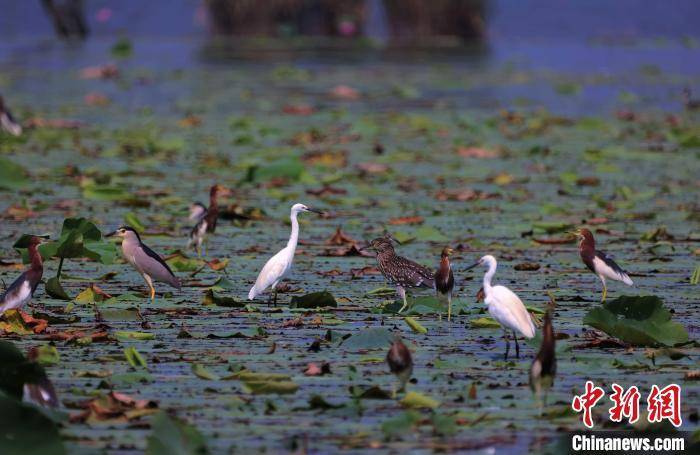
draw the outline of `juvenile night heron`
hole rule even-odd
[[[281,250],[266,262],[249,292],[248,299],[253,300],[270,286],[272,288],[275,305],[277,298],[277,293],[276,288],[280,281],[288,274],[291,269],[298,241],[299,231],[299,225],[297,217],[300,212],[313,212],[322,215],[322,211],[317,210],[310,208],[303,204],[297,203],[292,206],[290,215],[292,230],[286,247]]]
[[[552,310],[550,309],[545,313],[542,331],[543,336],[540,348],[531,366],[529,374],[529,384],[537,400],[542,404],[546,404],[547,391],[552,387],[556,373],[555,339],[552,324]],[[541,396],[544,392],[544,397]]]
[[[194,247],[198,254],[201,255],[201,247],[207,233],[214,233],[216,229],[219,212],[218,199],[219,196],[228,196],[233,193],[227,188],[217,184],[210,187],[210,200],[208,208],[198,202],[196,202],[190,206],[190,219],[198,221],[191,230],[188,248]]]
[[[22,133],[22,126],[16,121],[9,110],[9,108],[5,105],[3,97],[0,94],[0,128],[10,134],[16,136],[20,136]]]
[[[367,249],[374,249],[377,253],[378,269],[386,279],[396,286],[397,292],[403,301],[403,305],[399,311],[400,314],[407,306],[406,294],[405,288],[419,287],[434,288],[435,286],[434,274],[430,269],[410,260],[396,254],[390,237],[385,236],[372,240]]]
[[[181,289],[181,284],[179,280],[173,273],[165,261],[156,253],[141,241],[139,234],[132,228],[128,226],[122,226],[115,231],[106,235],[106,237],[118,236],[122,238],[121,248],[124,257],[128,263],[132,265],[143,278],[149,287],[151,300],[155,300],[155,291],[154,282],[163,282],[179,290]]]
[[[504,329],[504,336],[506,343],[505,359],[507,360],[510,347],[508,336],[508,330],[512,330],[515,341],[516,353],[516,357],[519,358],[519,346],[517,338],[517,332],[528,339],[535,337],[535,326],[528,311],[518,296],[505,286],[498,285],[493,287],[491,282],[497,268],[497,260],[491,255],[485,255],[473,265],[469,266],[466,271],[479,265],[486,265],[488,269],[484,276],[483,281],[484,301],[488,308],[490,314]]]
[[[0,297],[0,314],[11,309],[19,309],[28,302],[30,301],[38,285],[41,281],[43,273],[43,264],[41,255],[38,250],[38,246],[44,238],[36,236],[30,236],[27,245],[28,253],[31,263],[29,269],[22,273],[6,290]]]
[[[407,383],[411,377],[413,369],[413,363],[410,351],[400,339],[396,339],[392,343],[386,357],[386,360],[391,372],[399,379],[400,385],[399,392],[403,392]]]
[[[446,247],[442,250],[440,264],[434,276],[435,288],[439,296],[443,296],[447,299],[448,307],[448,321],[451,321],[451,303],[454,286],[454,277],[449,258],[453,251],[450,247]]]
[[[598,276],[603,285],[603,290],[601,302],[606,301],[607,293],[606,279],[609,279],[622,282],[630,286],[634,283],[627,274],[610,256],[603,252],[595,249],[595,240],[590,230],[582,228],[575,231],[574,234],[579,238],[579,252],[582,260],[589,270]]]

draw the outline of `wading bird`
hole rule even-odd
[[[417,287],[435,288],[434,272],[423,266],[396,254],[390,236],[385,236],[374,239],[366,249],[374,249],[377,253],[377,257],[378,269],[386,279],[396,286],[397,292],[403,301],[403,305],[399,311],[400,314],[407,306],[406,293],[404,288]]]
[[[692,98],[692,93],[690,87],[685,87],[683,90],[683,94],[684,106],[686,110],[700,110],[700,100]]]
[[[552,324],[552,310],[550,309],[545,313],[542,331],[543,336],[540,348],[530,368],[529,381],[530,386],[537,399],[541,404],[546,405],[547,392],[553,384],[556,373],[555,339]],[[544,392],[544,397],[541,396]]]
[[[399,338],[393,341],[387,354],[386,360],[391,372],[399,379],[400,385],[399,392],[403,392],[407,383],[411,377],[413,369],[413,363],[410,351]]]
[[[485,255],[478,261],[467,268],[466,271],[480,265],[486,265],[488,269],[483,278],[483,289],[485,296],[484,301],[488,308],[489,313],[505,330],[504,336],[506,343],[505,359],[507,360],[510,347],[508,336],[508,330],[512,330],[515,341],[516,353],[516,357],[519,358],[519,346],[517,338],[517,332],[527,338],[533,338],[535,335],[535,326],[530,315],[519,297],[508,288],[500,285],[492,286],[491,282],[497,268],[497,260],[491,255]]]
[[[187,248],[194,247],[200,257],[202,253],[201,247],[207,233],[214,233],[216,229],[219,212],[218,197],[223,196],[228,196],[233,193],[227,188],[217,184],[210,187],[210,202],[208,208],[198,202],[196,202],[190,206],[190,219],[197,220],[197,222],[191,231]]]
[[[443,296],[446,297],[448,304],[448,321],[451,321],[451,306],[452,294],[454,287],[454,278],[449,258],[453,251],[450,247],[445,247],[442,251],[440,265],[434,276],[435,288],[439,296]]]
[[[29,269],[22,273],[6,290],[0,297],[0,314],[11,309],[19,309],[28,302],[30,301],[38,285],[41,281],[43,273],[43,264],[41,255],[38,250],[38,245],[42,242],[43,238],[36,236],[30,236],[27,247],[29,256],[31,263]]]
[[[579,238],[579,252],[582,260],[589,270],[598,276],[603,285],[603,290],[601,302],[606,301],[607,293],[606,279],[620,281],[630,286],[634,283],[620,266],[616,264],[612,258],[605,253],[595,249],[595,240],[590,230],[582,228],[575,231],[574,234]]]
[[[17,122],[16,122],[11,113],[5,104],[2,96],[0,96],[0,128],[10,134],[16,136],[20,136],[22,133],[22,126]]]
[[[248,296],[248,300],[253,300],[270,286],[272,290],[274,304],[276,304],[277,298],[277,292],[276,288],[280,281],[288,274],[291,269],[298,241],[299,231],[299,225],[297,217],[299,212],[313,212],[322,215],[322,211],[317,210],[310,208],[303,204],[297,203],[292,206],[290,215],[292,230],[286,247],[281,250],[267,261],[258,276],[255,283],[250,290]]]
[[[12,343],[8,341],[0,341],[0,365],[2,365],[2,374],[0,374],[0,388],[5,394],[27,402],[31,402],[43,407],[56,408],[60,406],[55,390],[44,369],[37,361],[38,353],[37,348],[30,348],[27,357]]]
[[[151,300],[155,300],[155,291],[154,282],[163,282],[179,290],[181,289],[181,284],[179,280],[173,273],[165,261],[156,253],[141,241],[139,234],[132,228],[128,226],[122,226],[113,232],[106,235],[106,237],[116,236],[122,238],[121,248],[124,257],[128,263],[132,265],[143,278],[149,287]]]

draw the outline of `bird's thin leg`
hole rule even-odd
[[[515,342],[516,352],[516,358],[520,359],[519,358],[519,346],[517,338],[517,335],[514,330],[513,333]]]
[[[601,275],[598,277],[600,278],[603,285],[603,289],[601,303],[605,302],[607,295],[607,289],[606,282],[605,278]]]
[[[274,296],[273,303],[274,307],[277,307],[277,291],[278,290],[274,289]]]
[[[406,294],[404,288],[401,286],[397,286],[397,292],[402,299],[403,301],[403,305],[401,308],[398,312],[399,313],[403,312],[406,309],[407,305]]]
[[[150,291],[150,298],[152,302],[155,300],[155,288],[154,288],[152,280],[150,276],[144,273],[143,277],[147,284],[148,284]]]
[[[98,322],[102,322],[102,318],[98,308],[96,302],[93,302],[93,307],[95,316],[95,320]]]
[[[451,293],[448,293],[447,295],[448,307],[448,322],[452,321],[451,320],[451,312],[452,314],[451,307],[451,303],[452,297]]]
[[[508,335],[507,331],[505,332],[504,333],[504,338],[506,342],[506,349],[504,359],[505,360],[507,361],[508,356],[510,347]]]

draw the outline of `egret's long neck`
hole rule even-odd
[[[298,242],[299,228],[297,217],[298,212],[293,211],[290,216],[292,228],[290,237],[288,243],[287,247],[294,251],[296,248]]]
[[[491,282],[493,277],[494,276],[496,271],[497,265],[496,263],[490,262],[488,270],[485,274],[483,280],[483,288],[485,293],[488,294],[492,286]]]

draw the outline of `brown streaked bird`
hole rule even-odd
[[[595,240],[591,231],[585,228],[581,228],[573,232],[579,240],[579,252],[582,260],[589,270],[598,276],[603,285],[603,289],[601,302],[605,302],[607,295],[607,290],[606,279],[609,279],[622,282],[629,286],[633,285],[633,282],[625,271],[607,254],[595,248]]]
[[[386,279],[396,286],[397,292],[403,301],[403,305],[399,311],[400,314],[407,306],[406,293],[404,288],[419,287],[435,288],[434,272],[427,268],[415,262],[400,256],[396,254],[391,240],[389,236],[373,239],[367,248],[375,250],[377,254],[378,269]]]
[[[43,263],[41,255],[38,250],[38,245],[42,242],[43,238],[38,236],[29,236],[27,245],[28,253],[31,263],[29,269],[22,273],[6,290],[0,297],[0,314],[11,309],[19,309],[30,301],[36,290],[38,285],[41,281],[43,273]],[[19,242],[14,246],[19,247],[23,247],[26,245],[19,245]]]
[[[413,363],[412,356],[410,351],[399,338],[393,341],[387,354],[386,360],[391,372],[400,380],[400,387],[399,392],[403,392],[407,383],[411,377],[413,369]]]
[[[190,219],[196,219],[197,221],[190,234],[190,239],[187,247],[190,248],[194,247],[199,256],[202,254],[201,247],[207,233],[214,233],[216,229],[219,212],[218,199],[220,196],[224,197],[229,196],[233,193],[226,187],[217,184],[210,187],[210,200],[208,208],[196,201],[190,208]]]
[[[133,266],[146,282],[150,290],[150,298],[153,302],[155,298],[155,291],[154,282],[162,282],[168,284],[176,289],[181,290],[181,285],[180,280],[175,276],[166,262],[156,253],[141,241],[139,234],[132,228],[128,226],[122,226],[115,231],[104,236],[109,237],[116,236],[122,238],[121,248],[123,255],[127,262]]]
[[[545,313],[542,331],[543,335],[541,346],[531,366],[529,374],[529,384],[538,401],[539,401],[544,391],[544,396],[541,403],[546,404],[547,391],[552,387],[556,373],[556,365],[555,338],[552,326],[552,310],[550,309]]]
[[[14,118],[9,110],[9,108],[5,105],[3,97],[0,94],[0,130],[3,130],[10,134],[14,136],[20,136],[22,133],[22,127]]]
[[[454,278],[449,257],[453,253],[453,249],[449,247],[446,247],[442,250],[440,264],[434,276],[435,288],[438,296],[443,296],[447,299],[448,307],[448,321],[451,321],[451,303],[454,286]]]

